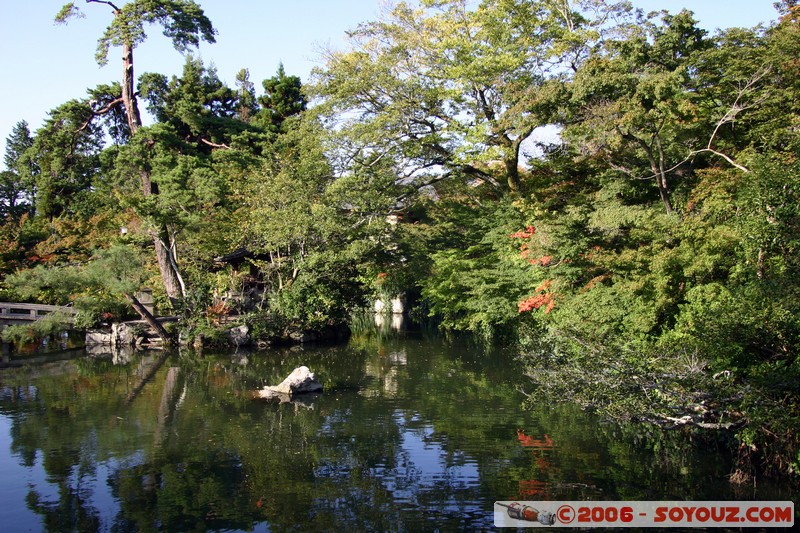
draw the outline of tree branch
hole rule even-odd
[[[730,164],[736,168],[748,174],[750,171],[749,169],[737,163],[731,158],[725,154],[714,150],[709,148],[703,149],[691,152],[689,156],[682,163],[688,161],[692,157],[700,153],[707,152],[711,153],[726,160]]]
[[[104,4],[109,6],[116,12],[121,12],[120,8],[110,1],[106,0],[86,0],[86,3],[93,3]]]
[[[119,105],[123,103],[123,99],[121,98],[114,99],[101,109],[97,110],[92,109],[92,117],[83,124],[76,132],[76,133],[80,132],[84,130],[88,127],[91,122],[93,118],[103,115],[109,112],[114,108]]]
[[[162,340],[165,346],[170,345],[171,341],[170,336],[163,326],[132,293],[124,293],[125,297],[141,317],[149,326],[153,328]]]
[[[205,144],[213,148],[228,149],[230,151],[231,147],[225,144],[220,144],[214,143],[202,137],[199,139],[201,143]]]
[[[755,72],[751,77],[739,91],[733,103],[723,117],[718,121],[714,130],[708,142],[707,149],[711,149],[714,140],[719,130],[723,125],[733,122],[738,114],[763,102],[765,98],[759,99],[748,104],[742,104],[741,101],[745,95],[753,92],[755,85],[769,73],[772,69],[771,65],[767,65]]]

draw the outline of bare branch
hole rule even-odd
[[[745,173],[749,173],[751,171],[746,167],[737,163],[731,158],[725,154],[714,150],[706,148],[690,152],[687,157],[670,168],[663,171],[665,175],[676,170],[681,166],[688,162],[695,156],[701,153],[710,153],[722,158],[729,163],[729,164]],[[658,178],[658,175],[654,174],[646,177],[637,177],[633,179],[646,180]],[[614,167],[616,170],[625,171],[623,168],[618,168]]]
[[[199,138],[200,142],[209,146],[213,148],[228,149],[230,151],[231,147],[225,144],[220,144],[214,143],[204,138]]]
[[[730,164],[736,168],[748,174],[750,171],[749,169],[737,163],[731,158],[725,154],[714,150],[709,148],[693,151],[690,154],[684,162],[689,160],[690,158],[699,153],[708,152],[722,158]]]
[[[714,140],[718,132],[722,126],[729,123],[733,123],[737,115],[743,111],[755,107],[764,101],[767,97],[763,97],[747,104],[742,104],[742,99],[747,95],[753,92],[757,83],[767,75],[772,69],[771,65],[767,65],[754,73],[751,77],[739,91],[732,105],[718,122],[708,142],[707,149],[711,149]]]
[[[119,7],[118,7],[113,3],[109,1],[105,0],[86,0],[86,3],[93,3],[104,4],[110,6],[115,12],[119,12],[121,11]]]

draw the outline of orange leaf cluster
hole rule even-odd
[[[534,226],[529,226],[524,230],[513,233],[509,235],[509,238],[516,239],[527,239],[531,237],[535,234],[536,230]]]
[[[216,302],[208,307],[206,310],[206,316],[211,323],[215,325],[220,325],[225,317],[231,313],[231,308],[224,302]]]
[[[529,263],[535,266],[548,266],[552,261],[552,256],[543,256],[539,258],[527,259]],[[523,253],[523,257],[527,258],[527,254]]]
[[[534,290],[538,293],[518,303],[518,311],[520,314],[544,307],[545,309],[545,313],[550,313],[555,306],[554,294],[547,292],[553,280],[546,280]]]

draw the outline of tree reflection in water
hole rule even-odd
[[[13,529],[146,531],[157,530],[301,530],[490,529],[494,501],[508,499],[724,499],[732,497],[724,478],[729,467],[704,440],[704,448],[692,447],[692,438],[677,432],[664,433],[647,427],[606,425],[570,406],[540,406],[532,412],[520,411],[522,376],[511,355],[439,340],[385,335],[353,338],[349,346],[199,356],[191,353],[94,357],[0,374],[0,416],[9,419],[12,456],[32,475],[26,499],[8,502]],[[311,399],[280,404],[252,400],[252,390],[281,381],[294,367],[308,364],[324,383],[325,393]]]

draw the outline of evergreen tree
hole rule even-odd
[[[182,52],[199,45],[200,41],[214,42],[215,29],[200,7],[193,0],[134,0],[119,7],[112,2],[101,0],[87,0],[87,2],[105,5],[112,9],[113,15],[112,21],[98,41],[96,60],[101,66],[107,62],[109,50],[113,46],[122,48],[123,69],[121,83],[121,95],[115,104],[123,106],[130,134],[133,138],[142,126],[137,97],[134,88],[134,49],[146,39],[145,26],[150,23],[160,25],[177,50]],[[181,277],[175,252],[176,244],[173,239],[175,234],[165,223],[152,230],[152,238],[165,289],[170,298],[176,302],[185,296],[185,287]],[[147,166],[136,169],[143,193],[147,197],[157,193]],[[83,15],[74,3],[67,3],[56,16],[56,22],[66,22],[69,18]]]
[[[236,80],[236,86],[238,94],[238,106],[239,104],[238,118],[245,123],[249,122],[256,111],[256,105],[255,86],[250,80],[249,69],[243,68],[237,73]]]
[[[264,94],[257,99],[262,108],[259,113],[258,121],[276,133],[283,131],[282,125],[286,119],[305,110],[307,105],[307,100],[303,92],[300,78],[296,76],[286,76],[283,64],[279,64],[276,75],[263,81]]]
[[[31,158],[32,154],[29,150],[33,145],[33,140],[27,122],[21,120],[14,127],[6,142],[4,158],[4,164],[6,168],[0,175],[0,223],[3,223],[6,217],[17,218],[23,213],[30,210],[33,200],[35,190],[34,185],[37,169]]]

